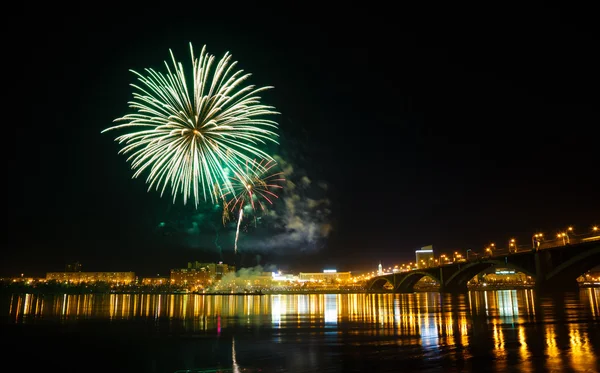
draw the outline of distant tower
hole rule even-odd
[[[81,263],[77,262],[72,263],[68,264],[65,267],[65,271],[68,272],[81,272],[81,267],[82,267]]]
[[[381,262],[380,260],[378,267],[378,274],[381,274],[379,275],[383,274],[383,271]]]

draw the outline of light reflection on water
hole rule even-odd
[[[79,326],[81,332],[88,323],[102,321],[102,328],[113,330],[118,339],[124,325],[136,324],[151,325],[150,334],[153,338],[166,331],[166,335],[179,337],[177,359],[158,348],[151,356],[131,350],[128,358],[153,362],[146,371],[168,373],[180,369],[199,368],[202,362],[235,363],[239,370],[241,366],[262,366],[263,372],[328,371],[468,371],[503,372],[512,370],[522,372],[553,371],[600,372],[600,319],[599,304],[600,288],[590,288],[558,296],[542,297],[529,290],[476,291],[461,295],[430,293],[398,294],[314,294],[246,295],[137,294],[38,295],[18,294],[6,295],[3,327],[7,330],[26,330],[31,333],[46,325]],[[230,342],[227,350],[214,347],[214,343]],[[213,353],[210,357],[203,353],[211,342]],[[87,335],[94,337],[95,329],[85,328]]]

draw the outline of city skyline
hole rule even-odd
[[[154,23],[152,9],[104,8],[72,18],[56,7],[51,17],[38,9],[23,20],[37,37],[33,45],[24,35],[14,34],[7,46],[17,58],[10,60],[9,138],[16,145],[2,149],[10,167],[6,195],[9,207],[0,273],[7,275],[56,269],[77,260],[88,267],[149,273],[190,261],[223,261],[236,266],[273,265],[292,271],[335,267],[340,270],[376,268],[378,263],[407,262],[418,248],[432,245],[437,253],[464,250],[482,251],[490,242],[506,246],[512,237],[525,246],[538,231],[551,236],[571,226],[581,234],[600,222],[600,211],[597,140],[599,133],[597,58],[590,47],[598,43],[590,13],[560,6],[483,9],[480,19],[454,4],[431,10],[405,7],[384,17],[376,7],[364,9],[345,8],[336,13],[265,6],[244,10],[244,18],[196,20],[191,14]],[[136,179],[113,137],[100,132],[128,113],[135,76],[128,70],[163,69],[171,49],[185,65],[191,42],[199,49],[204,44],[218,59],[229,51],[239,67],[250,74],[249,84],[275,87],[260,94],[262,101],[278,110],[279,145],[272,148],[287,182],[267,214],[242,225],[237,255],[234,251],[236,222],[222,223],[222,213],[211,204],[187,205],[147,188],[145,174]],[[286,18],[292,11],[304,20]],[[219,11],[203,5],[198,11]]]

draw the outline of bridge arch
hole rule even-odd
[[[408,293],[414,291],[414,285],[421,279],[426,276],[434,279],[437,283],[441,283],[440,279],[434,275],[431,271],[418,271],[401,272],[377,277],[369,281],[366,288],[369,291],[383,290],[386,284],[392,285],[394,292]]]
[[[367,283],[367,290],[380,290],[380,291],[384,290],[385,284],[390,284],[393,288],[393,282],[390,281],[389,276],[381,276],[371,280]]]
[[[544,282],[545,287],[559,287],[566,284],[576,285],[576,279],[589,270],[597,266],[600,261],[600,244],[599,244],[568,259],[560,264],[545,276]]]
[[[465,292],[468,290],[467,286],[467,282],[473,278],[473,277],[491,267],[498,267],[514,269],[515,271],[524,273],[535,278],[535,274],[528,270],[512,263],[507,263],[506,261],[490,259],[484,260],[486,259],[475,262],[469,262],[462,266],[459,271],[456,272],[447,279],[443,284],[444,291],[449,292]]]
[[[397,281],[394,290],[396,292],[405,293],[409,293],[414,291],[414,285],[424,277],[429,277],[435,280],[439,284],[441,284],[441,280],[428,271],[420,271],[416,270],[418,271],[405,272],[403,277]]]

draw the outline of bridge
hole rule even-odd
[[[409,293],[414,291],[415,284],[422,278],[427,276],[435,280],[440,286],[440,292],[455,293],[467,292],[467,282],[480,273],[492,267],[510,268],[523,273],[535,279],[535,289],[542,291],[561,291],[578,289],[576,278],[600,264],[600,236],[597,232],[592,235],[586,235],[579,237],[563,238],[543,243],[535,249],[522,250],[515,252],[497,252],[491,255],[438,266],[418,269],[403,272],[389,273],[374,277],[367,281],[366,288],[368,292],[380,292],[389,291],[399,293]]]

